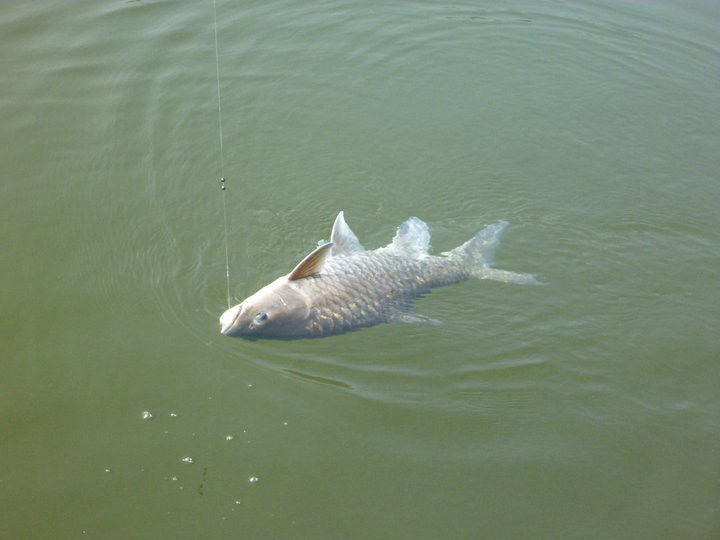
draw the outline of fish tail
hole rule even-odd
[[[494,255],[499,243],[501,234],[508,227],[508,222],[500,221],[486,227],[465,243],[445,254],[447,257],[464,261],[471,276],[481,279],[485,279],[522,284],[533,284],[538,282],[533,275],[513,272],[494,268]]]

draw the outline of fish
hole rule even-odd
[[[295,266],[291,272],[276,279],[238,304],[224,311],[220,317],[221,335],[251,339],[291,339],[327,337],[384,323],[411,323],[427,321],[413,312],[413,301],[435,288],[474,278],[521,284],[537,283],[535,276],[494,268],[491,264],[500,236],[509,224],[502,220],[484,228],[471,239],[452,250],[438,255],[429,255],[430,233],[427,224],[415,216],[399,225],[391,244],[374,250],[366,250],[347,224],[342,210],[335,219],[329,242],[320,245]]]

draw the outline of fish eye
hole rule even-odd
[[[260,312],[255,315],[254,319],[253,319],[255,323],[260,324],[265,323],[268,319],[268,314],[265,312]]]

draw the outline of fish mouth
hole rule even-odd
[[[235,327],[235,323],[239,317],[241,312],[241,308],[242,304],[239,304],[228,309],[220,316],[219,321],[221,325],[220,333],[223,335],[232,335]]]

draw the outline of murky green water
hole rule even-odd
[[[498,267],[536,274],[545,285],[534,287],[475,281],[440,290],[418,302],[418,313],[444,322],[439,326],[387,325],[320,341],[250,342],[220,337],[217,317],[226,305],[212,2],[6,2],[0,11],[0,272],[0,477],[0,538],[710,538],[720,536],[720,14],[717,3],[629,2],[220,2],[217,7],[232,299],[239,299],[288,270],[328,233],[339,209],[369,249],[388,242],[399,222],[414,214],[430,224],[434,251],[450,249],[498,218],[511,222],[497,256]]]

